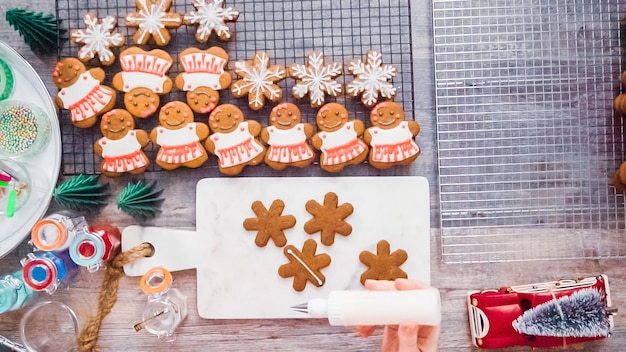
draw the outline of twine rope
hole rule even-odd
[[[98,301],[98,309],[96,315],[89,318],[76,341],[80,352],[91,352],[96,351],[96,345],[99,335],[100,328],[104,319],[111,311],[117,300],[118,291],[120,278],[124,275],[123,266],[137,259],[153,255],[153,247],[147,243],[143,243],[139,245],[119,254],[114,258],[107,262],[105,274],[101,288]]]

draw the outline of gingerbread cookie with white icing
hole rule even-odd
[[[186,97],[187,103],[195,112],[202,113],[208,113],[216,107],[219,101],[219,95],[218,91],[229,87],[232,80],[230,75],[225,70],[229,57],[225,50],[219,47],[212,47],[206,50],[202,50],[195,48],[189,48],[182,51],[179,55],[179,60],[185,72],[178,74],[175,80],[175,84],[179,90],[187,92]]]
[[[331,257],[326,253],[316,254],[317,244],[314,240],[310,239],[305,241],[301,251],[293,245],[287,245],[284,249],[284,254],[290,262],[280,266],[277,273],[283,278],[293,277],[293,281],[292,286],[295,291],[301,292],[306,288],[307,282],[311,282],[315,287],[322,287],[325,283],[325,276],[320,270],[329,266],[331,262]]]
[[[193,5],[197,10],[184,15],[184,24],[197,26],[196,35],[197,41],[202,43],[206,42],[214,31],[221,40],[227,40],[231,38],[231,32],[226,23],[236,21],[239,16],[239,11],[231,7],[224,7],[224,0],[193,0]]]
[[[208,160],[208,155],[202,144],[209,134],[208,126],[204,123],[194,122],[194,114],[190,107],[185,103],[178,101],[174,101],[166,104],[160,109],[159,118],[160,125],[153,129],[150,134],[150,140],[160,147],[156,157],[156,163],[162,168],[168,170],[172,170],[182,166],[190,168],[198,168]]]
[[[420,131],[420,125],[415,121],[411,120],[407,121],[401,105],[395,102],[388,101],[377,104],[370,113],[370,119],[372,126],[366,129],[364,135],[364,140],[370,147],[368,162],[374,167],[381,169],[388,169],[395,165],[408,165],[415,161],[420,154],[420,149],[414,140]]]
[[[325,102],[325,98],[326,94],[336,97],[342,92],[341,85],[335,79],[342,74],[343,68],[341,64],[337,63],[326,63],[324,55],[320,52],[314,52],[308,55],[306,65],[296,64],[291,65],[288,70],[290,76],[296,80],[296,84],[292,90],[293,95],[299,99],[308,94],[311,107],[316,108],[322,106]]]
[[[138,28],[133,36],[135,44],[147,44],[152,37],[154,41],[158,46],[165,46],[172,40],[168,29],[174,29],[180,27],[183,23],[183,19],[181,15],[170,11],[172,4],[172,0],[135,0],[136,12],[129,14],[125,17],[126,26]]]
[[[211,113],[209,117],[209,126],[211,133],[205,144],[206,149],[212,154],[216,155],[219,160],[218,164],[220,172],[227,175],[238,175],[246,165],[257,165],[263,161],[266,151],[265,147],[258,138],[262,128],[260,124],[253,120],[245,120],[243,113],[239,108],[231,104],[223,104],[215,108]]]
[[[91,13],[86,13],[83,19],[86,28],[83,30],[72,30],[70,34],[71,41],[83,45],[78,52],[78,57],[81,61],[86,62],[97,56],[102,65],[109,66],[115,61],[115,56],[111,49],[114,47],[121,47],[125,42],[125,38],[119,33],[112,33],[118,23],[113,16],[107,16],[101,19],[97,18],[95,14]]]
[[[94,150],[95,154],[102,157],[102,161],[100,167],[101,173],[109,177],[117,177],[124,173],[138,174],[144,172],[150,163],[142,149],[146,146],[149,141],[147,133],[143,130],[139,129],[135,129],[135,123],[132,115],[125,110],[121,109],[113,109],[102,116],[100,127],[103,137],[98,140],[94,145]]]
[[[301,122],[301,115],[300,111],[296,105],[291,103],[281,103],[272,109],[270,113],[269,120],[270,125],[264,128],[261,133],[261,139],[268,147],[265,157],[265,163],[272,168],[276,170],[281,170],[289,166],[300,167],[300,168],[308,166],[313,162],[315,155],[314,151],[310,145],[309,140],[315,132],[313,125]]]
[[[270,65],[270,58],[268,54],[264,52],[257,52],[251,61],[239,61],[235,63],[235,73],[242,78],[233,83],[231,87],[232,94],[236,97],[248,96],[248,106],[254,110],[260,110],[264,106],[267,99],[273,102],[279,101],[282,97],[282,89],[276,84],[286,77],[286,69],[281,65]]]
[[[147,118],[156,112],[160,103],[160,95],[166,94],[170,92],[173,86],[172,80],[168,77],[167,73],[172,65],[173,61],[172,57],[165,51],[158,49],[147,51],[137,47],[131,47],[120,53],[119,59],[122,71],[115,74],[112,83],[117,90],[124,92],[124,103],[125,107],[133,116],[141,118]]]
[[[110,87],[101,84],[105,78],[105,72],[100,68],[92,68],[88,70],[82,62],[75,58],[65,58],[56,64],[52,74],[54,84],[60,89],[54,99],[55,103],[59,108],[66,109],[70,111],[72,123],[77,127],[82,128],[87,128],[93,126],[97,121],[97,117],[112,109],[115,105],[116,95],[115,91]]]
[[[364,161],[367,157],[369,149],[367,145],[361,138],[365,129],[363,122],[359,120],[350,120],[346,108],[338,103],[328,103],[319,109],[316,119],[318,131],[311,139],[312,146],[321,151],[320,160],[320,167],[324,170],[330,172],[340,172],[345,166],[358,164]]]
[[[361,95],[361,100],[364,105],[368,107],[373,107],[378,101],[380,97],[392,99],[396,96],[396,88],[389,82],[397,74],[397,69],[391,65],[383,65],[382,58],[382,53],[375,51],[367,51],[365,61],[359,60],[352,60],[348,63],[347,68],[348,72],[354,76],[354,80],[346,85],[346,92],[348,96],[355,97]]]

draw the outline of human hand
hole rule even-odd
[[[432,352],[436,351],[440,332],[440,326],[428,326],[408,322],[397,325],[385,325],[381,351],[384,352]],[[377,280],[365,280],[365,288],[369,290],[379,291],[390,290],[414,290],[431,288],[426,284],[415,280],[397,279],[395,281]],[[374,326],[357,326],[357,333],[362,337],[367,337],[372,335],[377,327]]]

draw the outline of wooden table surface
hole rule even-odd
[[[430,5],[428,1],[414,2],[412,7],[415,32],[429,34],[413,37],[415,82],[420,82],[416,90],[416,115],[422,127],[418,141],[424,152],[411,168],[411,174],[428,177],[431,189],[431,246],[432,284],[441,290],[443,310],[442,332],[439,343],[439,351],[460,351],[479,350],[471,346],[465,294],[470,290],[595,275],[602,273],[609,275],[614,305],[619,308],[626,307],[626,273],[623,269],[624,261],[615,259],[597,260],[543,261],[479,264],[444,264],[442,260],[438,226],[436,138],[432,52],[432,32],[430,26]],[[99,342],[102,351],[238,351],[261,350],[312,351],[374,351],[379,349],[381,342],[381,329],[371,338],[359,338],[352,328],[332,327],[322,320],[293,319],[285,320],[206,320],[199,317],[196,308],[195,271],[174,272],[175,285],[188,295],[189,315],[177,331],[177,340],[171,344],[159,342],[156,337],[145,332],[134,332],[132,325],[137,322],[146,298],[139,288],[137,278],[122,277],[117,304],[102,325]],[[163,212],[158,218],[142,224],[173,227],[195,228],[194,186],[198,178],[182,170],[176,174],[176,181],[165,186]],[[42,295],[39,300],[48,299],[61,301],[77,308],[80,316],[95,311],[95,305],[103,275],[102,270],[92,274],[84,270],[69,290],[60,290],[52,296]],[[0,38],[15,48],[26,58],[45,81],[51,93],[57,92],[50,79],[56,58],[35,56],[5,20],[0,20]],[[608,339],[569,348],[590,351],[620,351],[626,346],[625,317],[618,314],[615,318],[615,328],[612,336]],[[88,215],[90,222],[110,222],[122,228],[137,222],[116,209],[115,204],[109,204],[97,213]],[[18,323],[24,313],[24,309],[0,315],[0,334],[19,342]],[[0,259],[0,272],[7,273],[19,266],[19,260],[31,249],[25,241],[11,253]],[[25,7],[31,10],[55,13],[55,6],[53,0],[36,0]],[[0,14],[12,7],[24,7],[24,3],[17,0],[0,1]],[[110,180],[112,193],[119,191],[131,178]],[[160,173],[147,173],[145,179],[158,178]],[[526,348],[514,348],[507,351],[529,350]],[[262,305],[261,298],[251,295],[250,299],[258,299]],[[546,237],[550,235],[549,229],[544,229]]]

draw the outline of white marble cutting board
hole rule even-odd
[[[429,189],[427,180],[422,177],[393,177],[237,178],[223,178],[203,179],[197,184],[196,201],[197,228],[195,232],[164,228],[131,226],[125,229],[122,238],[123,251],[143,242],[150,242],[156,249],[153,257],[135,261],[125,267],[126,275],[139,276],[155,265],[163,265],[171,271],[197,268],[198,310],[201,317],[209,319],[302,318],[304,314],[291,311],[289,307],[317,297],[326,297],[331,290],[363,289],[359,276],[368,268],[358,260],[360,252],[367,250],[376,253],[376,242],[384,239],[390,243],[391,251],[401,248],[408,252],[408,260],[400,267],[412,278],[430,283],[430,226]],[[292,287],[292,278],[284,279],[277,274],[279,266],[288,262],[281,249],[271,241],[263,248],[254,245],[256,233],[243,229],[243,220],[256,216],[249,206],[258,199],[268,208],[274,199],[282,199],[286,205],[282,215],[290,214],[296,217],[296,226],[285,231],[288,243],[301,249],[305,239],[313,238],[318,244],[316,254],[327,253],[333,262],[321,271],[326,277],[326,284],[318,289],[309,282],[303,292],[296,292]],[[321,245],[319,234],[309,235],[303,231],[304,223],[312,217],[305,209],[306,202],[314,198],[321,204],[326,193],[332,191],[338,195],[339,203],[352,203],[355,212],[346,219],[353,227],[351,236],[336,235],[333,246]]]

